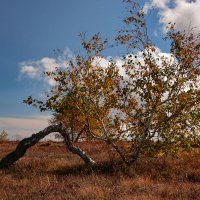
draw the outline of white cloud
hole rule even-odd
[[[163,31],[167,30],[165,28],[169,22],[176,23],[176,29],[179,30],[187,30],[196,27],[197,30],[200,30],[200,20],[199,22],[200,16],[200,0],[150,0],[150,2],[146,3],[144,8],[145,12],[147,12],[152,9],[154,8],[158,10],[158,14],[160,18],[159,21],[162,25],[162,26]]]
[[[24,62],[22,69],[21,67],[21,73],[26,74],[33,79],[38,77],[38,69],[33,67],[34,66],[28,65],[27,66]]]
[[[42,59],[34,61],[26,61],[19,63],[20,69],[20,78],[23,76],[33,79],[43,80],[47,83],[52,86],[55,85],[55,81],[52,79],[46,77],[45,79],[43,76],[43,72],[49,72],[53,71],[57,68],[66,68],[68,65],[68,60],[72,60],[74,59],[74,55],[69,49],[65,49],[57,58],[43,57]]]
[[[45,81],[45,82],[51,86],[55,86],[55,80],[42,77],[43,72],[48,71],[54,71],[56,67],[57,68],[64,68],[68,67],[68,60],[74,60],[75,57],[73,53],[68,49],[66,49],[60,56],[56,58],[44,57],[42,59],[35,61],[27,61],[20,63],[20,75],[28,77],[32,79],[36,79]],[[121,57],[115,56],[117,57],[113,57],[110,56],[106,57],[95,57],[93,63],[93,65],[97,65],[102,67],[105,68],[112,62],[116,63],[120,73],[125,79],[126,75],[124,68],[121,66],[124,65],[126,61],[126,58],[125,60]],[[162,57],[162,56],[166,57],[169,61],[173,62],[172,56],[168,53],[166,53],[162,52],[159,48],[155,47],[155,51],[153,52],[152,53],[155,58]],[[139,61],[143,64],[143,52],[139,51],[133,54],[137,56],[137,61]],[[128,58],[131,55],[127,55],[127,60]],[[132,59],[134,59],[134,56],[132,56]]]
[[[107,56],[109,57],[95,57],[94,61],[93,62],[94,67],[96,65],[97,65],[104,68],[108,67],[111,62],[117,63],[116,64],[116,65],[119,69],[120,74],[125,76],[125,72],[123,68],[122,67],[122,66],[125,62],[122,58],[117,56],[115,57]]]
[[[62,63],[58,63],[57,62],[55,59],[47,57],[45,57],[41,59],[40,63],[43,68],[45,72],[48,71],[54,71],[56,67],[58,67],[60,66],[58,65]]]
[[[95,66],[99,66],[103,68],[107,68],[105,67],[109,66],[109,62],[110,64],[109,59],[110,58],[99,57],[95,57],[93,63],[91,63]]]

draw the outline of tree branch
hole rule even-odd
[[[69,134],[68,134],[66,130],[62,125],[63,124],[60,124],[56,125],[52,125],[47,127],[43,130],[37,133],[32,135],[31,137],[23,139],[18,145],[15,150],[1,159],[0,164],[0,169],[9,167],[11,165],[25,155],[27,149],[33,146],[42,139],[46,136],[50,134],[50,133],[59,132],[64,138],[65,143],[70,152],[71,152],[78,155],[88,164],[94,164],[95,162],[83,151],[79,148],[74,146],[70,140]]]

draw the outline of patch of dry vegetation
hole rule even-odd
[[[87,144],[86,142],[78,144],[81,148],[85,150],[99,162],[99,165],[92,168],[87,166],[76,156],[68,152],[63,144],[49,142],[47,143],[40,143],[36,145],[27,152],[26,156],[8,169],[0,171],[0,200],[13,199],[38,199],[57,199],[55,200],[67,199],[74,200],[72,199],[88,200],[99,199],[104,200],[115,199],[132,200],[136,199],[143,200],[172,199],[176,200],[181,199],[187,199],[196,200],[200,199],[200,149],[196,149],[190,153],[184,154],[177,160],[173,160],[169,158],[147,158],[139,159],[135,165],[128,167],[116,161],[116,155],[110,150],[108,155],[107,147],[100,143]],[[0,142],[0,158],[13,150],[17,144],[16,142]]]

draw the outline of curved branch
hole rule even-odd
[[[86,154],[86,152],[85,152],[81,149],[78,147],[74,146],[71,140],[70,139],[69,135],[64,127],[61,127],[59,133],[63,136],[64,140],[65,143],[69,151],[80,156],[84,161],[87,164],[93,164],[91,165],[95,164],[95,161]]]
[[[57,132],[61,134],[64,137],[65,143],[70,152],[71,152],[78,155],[88,164],[94,164],[95,162],[83,151],[79,148],[74,146],[70,140],[69,134],[68,134],[66,130],[62,125],[63,124],[59,124],[57,125],[52,125],[47,127],[43,130],[37,133],[32,135],[31,137],[23,139],[18,145],[15,150],[1,159],[0,164],[0,169],[9,167],[11,165],[25,155],[27,149],[33,146],[42,139],[46,136],[50,134],[50,133]]]

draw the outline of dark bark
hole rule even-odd
[[[148,129],[146,129],[146,131],[144,133],[142,138],[141,139],[140,143],[139,144],[134,150],[132,154],[132,159],[131,157],[130,163],[133,163],[138,159],[142,149],[144,146],[147,139],[148,133]]]
[[[27,150],[29,148],[36,144],[40,140],[51,133],[56,132],[60,133],[64,138],[65,143],[70,152],[71,152],[78,155],[88,164],[94,164],[95,162],[83,151],[79,148],[74,146],[70,139],[69,135],[64,127],[60,124],[58,125],[53,125],[49,126],[43,130],[37,133],[32,135],[31,137],[23,139],[18,145],[16,149],[12,152],[1,159],[0,164],[0,169],[9,167],[11,165],[22,157],[23,157]]]

